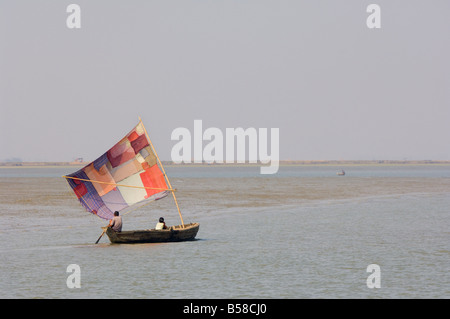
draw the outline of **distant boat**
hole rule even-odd
[[[339,171],[341,172],[337,172],[337,175],[340,176],[344,176],[345,175],[345,171],[343,170]]]
[[[96,243],[106,233],[112,243],[139,243],[167,242],[193,240],[197,234],[199,227],[199,223],[184,224],[180,209],[173,189],[143,124],[139,118],[139,124],[115,145],[96,160],[77,171],[67,176],[63,176],[73,190],[82,206],[89,212],[103,219],[108,220],[112,219],[116,210],[123,215],[151,202],[166,197],[169,193],[173,196],[181,221],[181,225],[172,226],[167,229],[159,230],[154,229],[125,231],[117,232],[108,227],[102,227],[103,231]]]

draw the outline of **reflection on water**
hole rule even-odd
[[[167,171],[177,192],[185,223],[200,222],[198,240],[192,242],[154,244],[112,245],[105,235],[98,245],[94,244],[106,222],[83,211],[61,175],[71,172],[71,168],[0,169],[0,234],[1,246],[0,297],[9,298],[287,298],[449,298],[450,242],[450,169],[445,166],[390,167],[366,166],[345,167],[346,177],[337,176],[338,167],[305,166],[301,167],[280,167],[280,174],[273,176],[259,176],[259,169],[252,167],[168,167]],[[153,227],[160,216],[164,216],[168,224],[179,224],[178,214],[171,198],[168,197],[124,216],[124,230]],[[366,267],[373,263],[381,266],[381,289],[368,289]],[[81,289],[69,289],[66,284],[68,264],[79,264],[81,271]]]

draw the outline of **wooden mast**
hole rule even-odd
[[[140,117],[139,118],[140,124],[142,124],[142,128],[143,127],[148,140],[152,149],[152,150],[154,153],[163,172],[163,174],[166,180],[170,190],[172,190],[171,192],[175,202],[180,218],[183,228],[185,227],[184,224],[184,222],[181,213],[175,194],[174,190],[173,190],[170,182],[167,175],[166,174],[163,166],[152,143],[150,138],[142,121]]]

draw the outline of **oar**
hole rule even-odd
[[[98,243],[106,231],[107,229],[107,227],[105,227],[102,233],[95,243],[96,245]]]

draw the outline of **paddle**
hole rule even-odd
[[[107,227],[101,227],[104,229],[102,233],[95,243],[96,245],[98,243],[106,231],[107,229]]]

